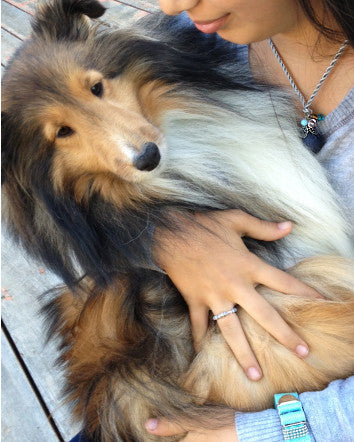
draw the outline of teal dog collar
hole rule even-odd
[[[306,417],[297,393],[283,393],[274,395],[275,404],[281,423],[284,440],[291,440],[299,442],[311,442],[311,437],[310,437],[306,422]]]

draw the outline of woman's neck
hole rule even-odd
[[[343,42],[335,42],[325,37],[308,21],[306,17],[302,17],[297,26],[285,33],[275,35],[272,39],[282,59],[295,83],[307,101]],[[354,82],[354,52],[351,47],[347,47],[328,77],[319,90],[311,106],[314,112],[327,115],[337,107],[353,86]],[[291,85],[269,45],[268,40],[251,44],[249,53],[251,70],[255,78],[290,89]],[[299,98],[296,104],[301,112],[301,103]]]

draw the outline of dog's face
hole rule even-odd
[[[89,51],[95,46],[93,28],[85,16],[54,17],[51,8],[39,11],[33,35],[10,65],[3,84],[2,108],[4,113],[5,158],[30,158],[34,156],[41,162],[45,156],[45,150],[50,151],[52,180],[55,187],[63,189],[73,177],[103,174],[120,179],[124,182],[138,183],[152,176],[163,162],[164,148],[163,136],[154,119],[156,104],[152,105],[151,87],[143,82],[137,69],[127,69],[117,75],[94,69],[100,62],[91,62],[91,57],[100,58],[98,49],[94,55]],[[64,17],[69,23],[66,29],[62,29]],[[17,139],[15,143],[12,135],[15,130]],[[95,1],[92,7],[100,7]],[[60,8],[59,2],[54,7]]]
[[[63,81],[68,100],[54,101],[43,109],[40,119],[43,135],[47,141],[55,146],[54,163],[54,169],[59,177],[71,172],[77,174],[84,170],[88,173],[109,172],[129,182],[137,182],[143,180],[148,174],[159,166],[164,147],[163,137],[159,129],[155,126],[144,116],[140,101],[142,92],[137,90],[135,82],[126,75],[112,79],[104,78],[102,74],[96,71],[77,68],[70,72]]]
[[[54,148],[53,165],[55,172],[55,182],[60,186],[68,175],[76,174],[109,172],[129,182],[139,182],[159,166],[164,147],[163,136],[159,129],[146,118],[141,103],[144,92],[128,74],[113,78],[106,78],[98,71],[85,69],[68,60],[61,70],[56,64],[55,71],[51,72],[48,63],[44,72],[52,78],[53,84],[45,83],[31,76],[31,83],[36,83],[32,96],[21,96],[21,89],[28,90],[22,86],[8,93],[5,86],[3,97],[3,107],[6,115],[9,102],[13,101],[15,95],[17,102],[24,103],[29,112],[22,112],[23,123],[38,127],[44,143]],[[39,75],[43,75],[43,70],[38,68]]]

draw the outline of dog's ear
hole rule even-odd
[[[32,23],[32,27],[34,35],[39,35],[42,37],[58,40],[84,40],[88,37],[91,26],[88,18],[98,18],[102,16],[106,9],[98,0],[44,0],[39,5]]]

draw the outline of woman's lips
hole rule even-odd
[[[218,31],[224,24],[228,18],[229,14],[226,15],[213,21],[205,22],[200,22],[194,21],[194,23],[197,29],[204,33],[214,33]]]

